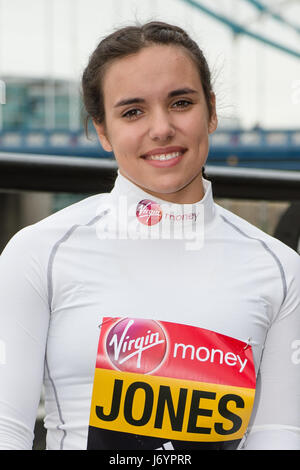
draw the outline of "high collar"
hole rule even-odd
[[[118,169],[118,174],[113,188],[110,194],[114,197],[118,197],[122,196],[126,198],[128,206],[132,208],[131,214],[132,212],[139,207],[139,212],[145,212],[142,207],[149,207],[154,209],[160,207],[162,214],[162,219],[168,219],[187,226],[191,224],[191,221],[198,223],[203,223],[207,228],[213,221],[215,217],[215,206],[213,198],[211,182],[203,178],[204,196],[201,200],[192,204],[183,204],[173,203],[156,197],[148,193],[121,174]],[[150,204],[146,204],[148,200]]]

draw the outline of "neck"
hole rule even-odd
[[[126,213],[129,219],[136,219],[137,213],[142,215],[149,214],[154,216],[157,215],[162,216],[161,220],[162,222],[170,220],[175,221],[179,224],[181,220],[184,225],[189,225],[191,221],[196,221],[200,223],[201,217],[198,215],[203,213],[206,227],[213,222],[215,213],[214,204],[212,193],[211,183],[201,176],[201,187],[203,187],[203,196],[199,193],[197,199],[192,199],[196,202],[182,202],[181,196],[178,202],[169,199],[168,195],[158,194],[160,195],[152,194],[147,190],[137,185],[121,174],[119,169],[118,174],[112,193],[116,206],[123,216]],[[138,216],[138,222],[143,222],[142,218]],[[191,216],[191,214],[197,214],[197,216]],[[186,201],[191,201],[191,199],[186,199]]]
[[[205,193],[202,175],[202,173],[198,175],[191,181],[185,186],[173,192],[157,192],[140,185],[134,181],[129,178],[120,171],[120,174],[130,181],[138,187],[143,191],[161,200],[172,203],[179,204],[193,204],[198,202],[203,199]]]

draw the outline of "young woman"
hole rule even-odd
[[[196,44],[181,28],[160,22],[153,22],[140,26],[122,28],[101,41],[89,60],[82,81],[85,106],[105,150],[113,151],[118,164],[118,175],[112,192],[90,197],[18,232],[2,253],[0,267],[0,336],[3,352],[0,367],[0,449],[29,449],[32,445],[33,431],[42,385],[44,381],[48,449],[176,449],[300,449],[299,368],[300,320],[300,261],[296,252],[216,204],[213,199],[212,186],[203,173],[209,149],[209,136],[217,127],[216,107],[206,60]]]

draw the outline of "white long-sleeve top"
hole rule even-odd
[[[252,348],[256,382],[255,400],[248,429],[238,447],[248,449],[300,449],[300,258],[296,252],[214,202],[211,183],[204,179],[205,197],[196,204],[182,206],[157,199],[142,190],[119,173],[112,192],[89,197],[19,231],[9,242],[0,257],[0,449],[32,449],[33,431],[43,382],[45,391],[45,426],[47,430],[47,449],[86,449],[88,437],[97,351],[103,318],[134,318],[181,324],[234,338]],[[167,438],[154,441],[153,448],[176,448],[176,440]],[[226,375],[238,367],[237,356],[229,354]],[[117,449],[122,439],[117,431],[102,431],[111,435]],[[102,403],[108,415],[111,404]],[[126,371],[118,371],[119,375],[129,377]],[[135,433],[144,435],[140,425]],[[106,437],[98,448],[105,448]],[[210,409],[207,399],[202,407]],[[133,433],[128,427],[126,433]]]

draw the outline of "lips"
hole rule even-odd
[[[172,146],[168,147],[163,147],[154,149],[142,155],[143,156],[141,157],[146,159],[152,156],[157,155],[167,155],[178,152],[179,153],[183,155],[187,149],[183,147],[179,146]]]
[[[175,166],[184,158],[184,154],[187,150],[186,148],[179,146],[173,146],[171,147],[167,147],[157,148],[150,151],[146,154],[142,156],[145,162],[153,167],[158,168],[165,169],[170,168]]]

